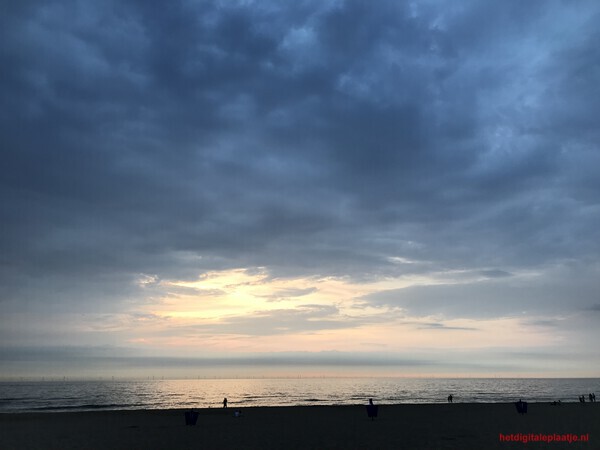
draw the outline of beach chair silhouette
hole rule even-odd
[[[368,417],[372,419],[372,420],[377,417],[378,413],[378,407],[379,406],[370,404],[366,406]]]
[[[197,420],[199,415],[199,413],[195,411],[186,411],[185,414],[185,418],[186,426],[191,426],[196,425]]]
[[[528,406],[527,402],[523,402],[522,400],[517,401],[519,402],[515,402],[515,405],[518,413],[521,414],[526,414],[527,412],[527,406]]]

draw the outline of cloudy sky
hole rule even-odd
[[[600,372],[600,149],[600,4],[595,1],[251,1],[60,1],[2,2],[0,28],[0,376],[118,373],[285,373],[494,376],[598,376]]]

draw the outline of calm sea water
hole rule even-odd
[[[152,409],[221,407],[223,398],[227,396],[230,407],[258,406],[326,405],[363,404],[370,398],[381,404],[420,403],[445,403],[448,394],[453,394],[455,402],[510,402],[520,399],[535,402],[559,400],[566,402],[577,402],[579,395],[594,392],[600,395],[600,379],[447,379],[363,378],[349,379],[315,378],[311,379],[224,379],[117,381],[70,381],[0,382],[0,412],[52,411],[62,411],[106,409]]]

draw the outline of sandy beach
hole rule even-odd
[[[241,409],[242,417],[234,417],[235,408],[197,410],[199,414],[196,426],[185,426],[184,410],[154,410],[0,414],[0,448],[4,450],[19,449],[231,449],[452,449],[573,448],[600,449],[600,406],[596,403],[569,403],[558,406],[547,404],[530,404],[527,415],[518,415],[513,404],[458,404],[380,405],[378,417],[374,420],[368,418],[364,406],[270,407]],[[574,435],[588,435],[589,442],[532,442],[524,446],[523,442],[505,440],[517,438],[519,434],[530,439],[562,438]],[[500,434],[507,437],[502,442]]]

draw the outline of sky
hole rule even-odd
[[[593,1],[251,1],[58,1],[2,2],[0,20],[0,376],[204,376],[287,375],[600,377],[600,149],[600,3]]]

